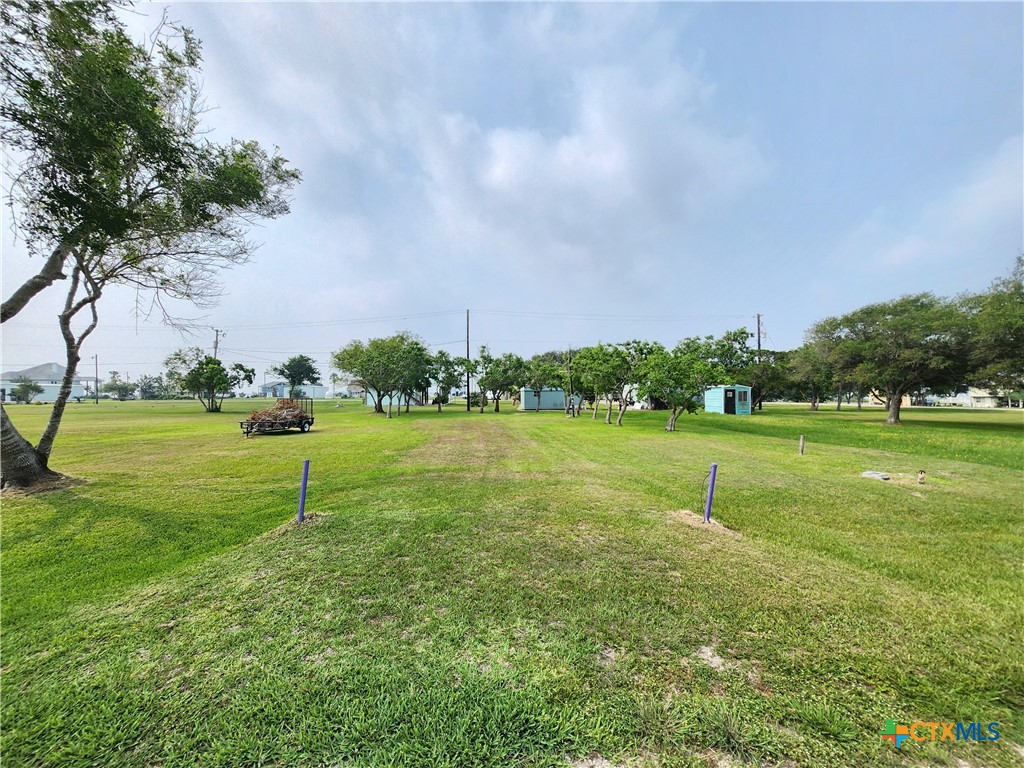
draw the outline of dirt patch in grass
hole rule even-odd
[[[671,510],[666,512],[666,516],[673,522],[679,522],[697,528],[717,534],[727,536],[733,538],[742,538],[742,533],[728,528],[716,520],[712,519],[708,522],[704,521],[703,516],[688,510]]]
[[[729,665],[717,652],[713,646],[702,646],[698,651],[696,655],[699,660],[711,667],[717,671],[722,671]]]
[[[599,665],[605,668],[611,668],[615,666],[617,658],[617,654],[614,648],[609,647],[605,647],[597,654],[597,661]]]
[[[304,520],[301,524],[297,522],[297,514],[288,521],[265,533],[259,538],[266,539],[272,539],[281,537],[299,529],[315,526],[324,523],[330,515],[324,513],[304,512]]]
[[[46,477],[29,487],[4,487],[0,492],[4,498],[15,498],[66,490],[84,484],[89,481],[79,478],[73,478],[58,474]]]
[[[441,420],[435,423],[424,421],[415,422],[416,429],[430,433],[430,439],[423,444],[409,451],[404,458],[403,463],[426,465],[456,466],[463,468],[483,468],[492,467],[506,457],[512,449],[518,450],[529,441],[518,434],[513,441],[502,422],[491,419]]]
[[[625,764],[618,763],[614,763],[599,755],[595,754],[570,762],[571,768],[626,768]]]

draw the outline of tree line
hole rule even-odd
[[[690,337],[669,348],[657,342],[638,340],[541,353],[527,360],[510,352],[497,356],[484,345],[476,358],[454,357],[443,350],[431,354],[422,340],[405,331],[386,338],[352,341],[333,354],[332,365],[365,388],[376,412],[391,416],[393,403],[406,406],[433,387],[438,411],[467,377],[476,377],[481,412],[488,397],[494,400],[494,408],[523,389],[535,392],[538,404],[542,389],[562,388],[568,413],[579,416],[584,402],[591,406],[596,420],[600,403],[607,403],[606,422],[617,407],[616,425],[621,425],[626,406],[637,400],[670,412],[665,429],[673,432],[679,415],[697,411],[706,389],[717,384],[740,383],[752,386],[752,405],[760,409],[765,401],[786,399],[808,402],[814,411],[826,400],[860,404],[870,395],[886,405],[888,424],[899,424],[903,399],[954,394],[975,386],[1024,403],[1024,258],[1018,256],[1008,277],[996,279],[985,292],[948,298],[922,293],[865,306],[847,314],[823,319],[807,330],[804,345],[794,350],[759,350],[749,346],[753,335],[744,327],[716,337]]]

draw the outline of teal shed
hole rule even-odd
[[[518,410],[522,411],[539,410],[565,410],[568,406],[568,394],[562,388],[545,388],[539,391],[539,398],[533,389],[524,387],[520,391],[520,402]],[[574,395],[574,401],[577,405],[580,399],[579,395]]]
[[[740,415],[751,415],[751,387],[737,384],[728,384],[720,385],[707,389],[704,394],[704,401],[705,411],[709,413],[718,413]]]

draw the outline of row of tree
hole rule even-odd
[[[680,414],[696,410],[707,387],[723,383],[744,383],[752,386],[752,401],[759,409],[766,400],[806,400],[815,411],[823,401],[834,398],[837,406],[871,396],[886,404],[888,424],[899,424],[903,398],[953,394],[973,385],[1024,401],[1024,258],[1019,256],[1009,276],[996,280],[986,292],[947,299],[924,293],[869,305],[844,315],[822,319],[810,329],[801,348],[788,351],[751,349],[751,334],[743,327],[718,337],[686,338],[670,349],[658,343],[638,340],[541,353],[528,360],[509,352],[498,357],[482,346],[476,359],[453,357],[443,350],[431,354],[423,341],[408,333],[346,344],[332,356],[332,365],[366,389],[378,413],[392,414],[392,403],[408,404],[434,387],[439,411],[454,388],[476,376],[482,412],[487,397],[494,399],[494,409],[524,388],[537,394],[550,387],[565,390],[567,410],[578,416],[584,401],[593,405],[596,419],[599,402],[608,402],[606,421],[610,422],[614,403],[618,408],[616,424],[621,425],[625,407],[636,399],[671,412],[665,429],[672,431]]]
[[[566,411],[578,417],[584,402],[592,403],[596,419],[600,402],[608,402],[606,421],[610,423],[613,404],[618,404],[617,425],[621,425],[626,406],[636,397],[661,405],[671,412],[666,429],[672,431],[681,412],[696,410],[704,389],[735,374],[750,362],[749,333],[743,328],[718,338],[688,338],[670,350],[658,343],[635,340],[617,344],[601,344],[577,350],[553,351],[538,354],[528,360],[509,352],[496,357],[486,346],[481,347],[477,358],[454,357],[442,349],[432,355],[423,341],[404,331],[389,337],[352,341],[332,355],[332,365],[365,388],[376,412],[392,416],[394,402],[407,408],[414,399],[423,398],[433,387],[438,411],[448,402],[452,391],[475,376],[480,393],[478,406],[482,412],[489,397],[499,412],[502,399],[517,398],[523,388],[535,393],[539,407],[541,390],[559,388],[566,392]]]

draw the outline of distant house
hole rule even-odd
[[[992,394],[988,391],[980,388],[970,387],[967,392],[949,396],[927,398],[929,404],[950,406],[948,405],[981,408],[992,408],[999,407],[1004,398]]]
[[[736,415],[751,415],[751,387],[737,384],[720,385],[707,389],[704,394],[705,411],[709,413],[718,413]]]
[[[0,400],[7,402],[13,401],[12,390],[18,383],[18,379],[27,379],[43,387],[43,392],[33,398],[33,402],[53,402],[59,393],[60,385],[66,371],[66,367],[58,363],[48,363],[17,371],[10,371],[0,375]],[[95,377],[75,376],[73,382],[70,395],[72,399],[86,397],[86,385],[93,389],[95,385]]]
[[[289,397],[290,386],[287,382],[281,381],[261,385],[259,388],[260,395],[266,397],[285,398]],[[300,396],[316,399],[320,399],[328,397],[328,387],[321,384],[308,384],[297,387],[303,394]]]
[[[347,385],[338,385],[334,388],[332,396],[338,398],[355,398],[360,399],[365,397],[367,391],[363,387],[353,384]]]
[[[520,399],[518,410],[522,411],[539,410],[567,410],[569,399],[568,393],[560,388],[545,388],[540,390],[539,394],[531,388],[525,387],[520,390]],[[574,404],[578,405],[581,399],[579,395],[574,395]]]

